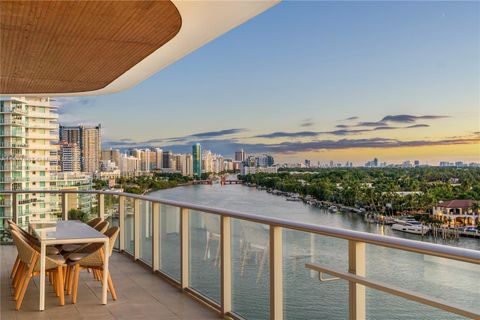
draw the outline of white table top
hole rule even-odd
[[[41,223],[31,223],[30,227],[33,231],[35,235],[40,241],[55,240],[71,240],[94,239],[103,239],[107,238],[106,236],[93,228],[82,222],[81,221],[70,221],[64,221]]]

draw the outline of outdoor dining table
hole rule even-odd
[[[39,310],[42,311],[45,309],[45,263],[46,247],[50,245],[75,244],[104,243],[104,252],[109,253],[109,238],[95,229],[80,221],[57,221],[59,222],[29,223],[30,232],[39,239],[41,245],[40,260],[40,293]],[[108,272],[109,255],[105,254],[103,273],[102,296],[102,304],[107,304]]]

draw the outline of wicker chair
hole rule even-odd
[[[91,220],[86,223],[88,225],[93,228],[94,228],[103,221],[102,220],[101,218],[95,218]]]
[[[103,244],[94,243],[68,256],[69,271],[67,271],[67,294],[72,293],[72,303],[75,304],[77,299],[77,294],[80,269],[91,269],[98,280],[102,280],[102,274],[104,263],[104,255]],[[119,227],[112,227],[105,232],[104,234],[109,237],[109,247],[110,249],[108,253],[109,257],[110,257],[113,251],[114,244],[119,233]],[[108,284],[113,300],[117,300],[117,297],[110,274],[108,272]],[[73,270],[73,280],[71,276]]]
[[[40,247],[40,243],[39,243],[38,239],[32,236],[27,232],[21,228],[11,220],[7,220],[10,230],[14,230],[21,234],[27,241],[30,245],[38,247]],[[11,271],[10,278],[12,278],[15,276],[19,266],[20,262],[19,256],[17,255],[16,259]],[[53,246],[47,246],[46,249],[46,255],[58,255],[60,252],[60,250]]]
[[[13,280],[13,285],[15,289],[14,294],[14,298],[16,301],[16,310],[19,310],[21,306],[30,281],[32,277],[40,273],[40,254],[38,249],[30,244],[27,239],[22,236],[19,232],[12,228],[11,232],[13,240],[17,248],[19,259],[20,260],[17,272]],[[60,305],[64,305],[64,289],[63,268],[65,261],[62,256],[59,255],[45,256],[45,269],[49,276],[54,287],[56,293],[60,301]]]
[[[102,221],[102,222],[98,224],[93,228],[96,230],[100,232],[101,233],[103,233],[108,229],[109,223],[108,221]]]

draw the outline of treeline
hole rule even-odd
[[[238,177],[245,182],[252,183],[268,188],[305,195],[309,195],[321,201],[328,201],[350,206],[367,207],[374,211],[393,214],[405,212],[428,211],[441,200],[463,199],[480,200],[480,168],[448,168],[428,167],[424,168],[340,168],[308,170],[287,170],[274,174],[260,173]],[[399,194],[405,191],[409,194]]]
[[[121,188],[128,193],[141,194],[152,191],[171,188],[175,187],[179,185],[188,183],[193,179],[187,176],[183,176],[179,173],[153,173],[152,176],[123,177],[116,179],[116,187]],[[94,189],[103,189],[107,187],[107,181],[96,180],[94,183]]]

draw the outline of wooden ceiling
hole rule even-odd
[[[105,87],[125,72],[173,38],[180,31],[182,19],[175,5],[170,1],[2,1],[0,3],[0,94],[72,93],[97,90]]]

